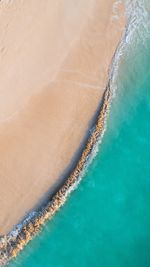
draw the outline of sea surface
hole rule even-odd
[[[135,1],[134,12],[124,39],[124,45],[121,49],[118,65],[115,72],[112,86],[117,89],[113,100],[109,117],[107,121],[107,129],[100,145],[96,156],[86,171],[80,184],[54,218],[46,224],[38,235],[19,255],[16,259],[9,264],[9,267],[108,267],[150,267],[150,26],[150,1]]]

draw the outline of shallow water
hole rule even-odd
[[[116,83],[118,90],[112,105],[110,116],[109,116],[107,129],[98,153],[96,157],[90,166],[77,190],[73,192],[71,196],[62,209],[58,212],[54,218],[45,225],[42,231],[23,251],[16,260],[10,263],[8,267],[13,267],[17,266],[22,267],[45,267],[49,266],[56,267],[74,267],[78,266],[87,267],[122,267],[127,266],[146,267],[150,267],[150,166],[149,162],[150,156],[150,48],[150,35],[143,35],[148,28],[144,29],[141,23],[138,30],[133,38],[133,42],[127,44],[127,48],[121,58],[121,65],[117,76]],[[140,36],[146,36],[142,40]]]

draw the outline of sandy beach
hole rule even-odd
[[[46,1],[36,0],[24,1],[26,0],[0,1],[0,130],[0,201],[1,205],[0,216],[0,235],[6,234],[30,211],[39,204],[45,194],[53,190],[62,178],[67,167],[72,163],[74,156],[81,146],[92,119],[97,109],[106,87],[109,66],[125,26],[124,7],[122,3],[115,4],[115,0],[79,0],[75,1],[71,0]]]

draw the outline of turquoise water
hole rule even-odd
[[[90,166],[77,190],[74,191],[62,209],[58,212],[54,218],[45,225],[42,231],[24,250],[17,258],[17,259],[9,264],[9,267],[74,267],[78,266],[85,267],[150,267],[150,156],[150,37],[144,40],[140,40],[141,36],[137,34],[132,44],[127,44],[128,48],[122,57],[117,80],[118,91],[113,103],[108,121],[107,129],[98,153],[96,157]]]

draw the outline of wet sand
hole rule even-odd
[[[0,68],[1,72],[0,83],[0,196],[1,209],[0,214],[0,235],[6,234],[17,223],[37,204],[44,194],[58,182],[63,172],[72,161],[74,155],[80,147],[91,120],[100,102],[106,86],[108,70],[111,60],[121,36],[125,22],[122,4],[114,5],[114,1],[83,0],[77,1],[66,0],[54,2],[50,0],[43,2],[38,0],[24,1],[15,0],[9,3],[4,1],[0,2]]]

